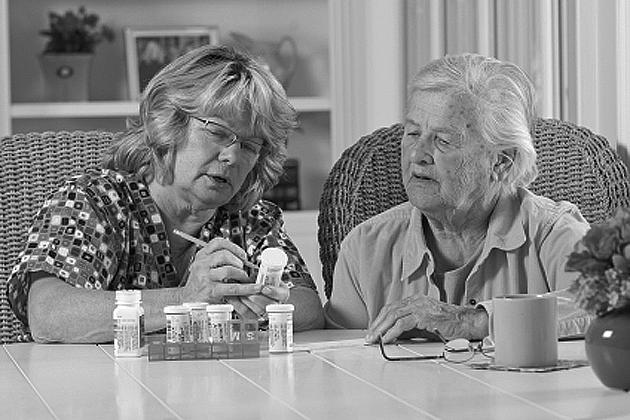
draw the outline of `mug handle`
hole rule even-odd
[[[494,331],[494,311],[492,311],[489,315],[488,320],[488,324],[489,334],[488,336],[491,342],[493,343],[495,342]]]

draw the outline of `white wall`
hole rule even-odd
[[[540,115],[572,121],[606,137],[628,164],[627,152],[630,142],[630,1],[626,0],[430,0],[406,0],[407,28],[407,51],[408,75],[412,73],[428,61],[445,53],[478,52],[514,62],[523,68],[533,80],[539,97],[538,110]]]
[[[333,118],[343,119],[345,123],[343,127],[333,121],[332,125],[338,129],[334,137],[338,140],[333,153],[333,161],[349,146],[356,142],[360,137],[373,131],[374,129],[401,121],[404,106],[405,84],[404,0],[331,0],[330,37],[336,41],[331,47],[333,64],[339,70],[332,72],[333,76],[331,83],[333,94]]]
[[[294,212],[286,211],[284,213],[285,229],[302,255],[317,287],[320,298],[324,304],[326,300],[324,290],[324,286],[322,278],[321,265],[319,258],[319,250],[317,238],[317,223],[318,211],[304,211]]]
[[[567,57],[565,64],[569,73],[574,73],[566,87],[572,92],[564,105],[566,110],[563,117],[586,127],[606,137],[613,145],[617,144],[619,135],[617,131],[617,55],[616,6],[615,1],[597,2],[590,0],[573,0],[566,2],[567,28],[574,26],[570,34],[565,34],[568,44],[575,44],[569,48],[575,53]]]

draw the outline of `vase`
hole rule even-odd
[[[630,306],[612,311],[602,316],[595,318],[588,327],[585,337],[585,348],[587,357],[594,372],[601,382],[608,387],[630,391]]]
[[[88,87],[91,64],[94,54],[88,53],[47,53],[40,55],[40,63],[44,78],[46,94],[45,93],[46,100],[53,101],[88,101]]]

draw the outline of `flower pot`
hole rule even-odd
[[[630,308],[623,308],[608,313],[593,320],[588,329],[585,336],[585,348],[587,357],[594,372],[601,382],[608,387],[630,391]]]
[[[88,101],[88,87],[91,64],[94,55],[90,53],[61,53],[57,54],[47,53],[39,56],[44,78],[46,94],[45,93],[46,100],[53,101]]]

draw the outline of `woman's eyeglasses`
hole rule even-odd
[[[407,356],[391,356],[386,354],[385,347],[381,339],[379,339],[379,345],[382,356],[389,361],[429,360],[436,359],[443,359],[450,362],[457,363],[463,363],[469,361],[474,357],[477,352],[487,357],[492,357],[487,354],[495,350],[491,347],[484,347],[482,342],[472,342],[466,339],[462,338],[447,340],[440,334],[438,330],[433,330],[434,334],[442,341],[444,345],[442,353],[437,355]]]
[[[191,115],[191,118],[201,122],[210,132],[213,136],[213,141],[222,147],[226,148],[238,143],[241,150],[245,152],[250,157],[256,157],[260,155],[264,148],[265,142],[263,139],[257,138],[242,138],[233,130],[227,126],[215,121]]]

